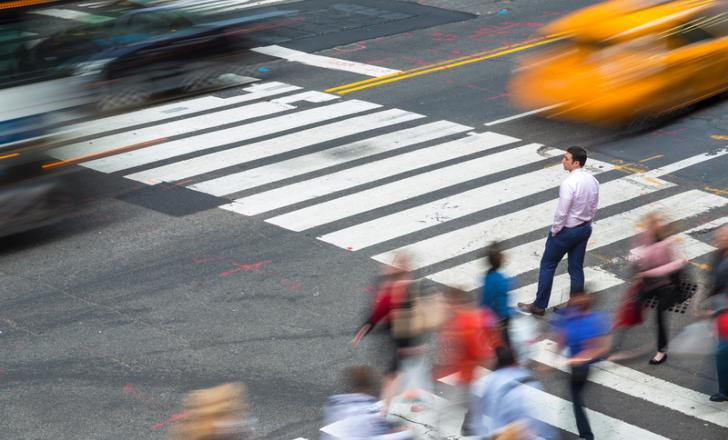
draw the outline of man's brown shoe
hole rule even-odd
[[[540,308],[531,303],[531,304],[522,303],[518,303],[517,305],[518,309],[525,313],[529,313],[533,315],[542,316],[544,316],[545,312],[545,309]]]

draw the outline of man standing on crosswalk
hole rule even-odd
[[[538,287],[535,301],[530,304],[518,303],[519,310],[541,316],[548,307],[555,271],[562,258],[568,253],[568,271],[571,283],[570,290],[572,294],[583,290],[584,286],[583,262],[585,257],[587,243],[592,231],[591,223],[596,213],[599,195],[599,185],[597,180],[590,174],[583,170],[587,159],[587,153],[582,147],[574,146],[568,148],[562,159],[563,168],[570,173],[560,186],[558,205],[554,217],[554,221],[549,233],[540,265]]]

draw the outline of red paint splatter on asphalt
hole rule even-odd
[[[300,282],[287,279],[288,278],[284,278],[282,279],[281,280],[281,284],[287,287],[291,290],[295,291],[299,290],[304,286]]]
[[[187,417],[188,413],[189,412],[184,411],[177,413],[171,414],[167,419],[162,422],[151,425],[150,428],[153,430],[160,430],[178,420]]]
[[[242,271],[260,271],[262,267],[272,263],[272,260],[263,260],[253,263],[245,263],[233,262],[234,268],[228,271],[223,272],[218,275],[221,277],[227,277],[235,273]]]

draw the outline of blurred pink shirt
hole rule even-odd
[[[565,227],[574,227],[586,222],[591,222],[596,214],[599,196],[599,183],[592,175],[586,172],[582,168],[578,168],[570,172],[569,176],[561,183],[559,194],[559,200],[554,217],[554,221],[550,231],[555,235]]]

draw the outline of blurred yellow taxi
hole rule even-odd
[[[638,120],[657,118],[728,90],[728,0],[612,0],[583,9],[545,26],[541,31],[546,37],[561,36],[562,40],[522,59],[510,82],[510,90],[514,106],[530,110],[545,108],[546,116],[569,120],[607,125],[622,125]]]

